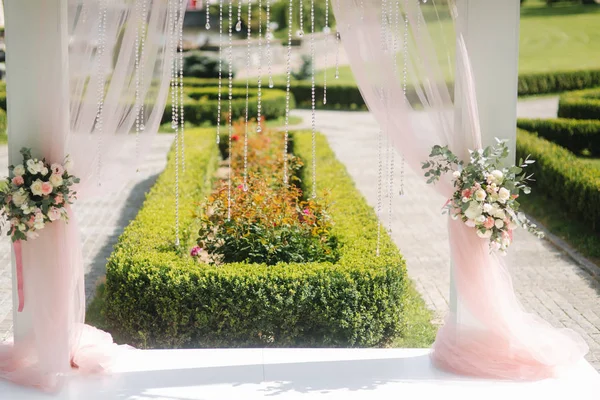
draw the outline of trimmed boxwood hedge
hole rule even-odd
[[[591,156],[600,157],[600,121],[596,120],[581,120],[557,118],[555,119],[518,119],[517,126],[522,129],[532,132],[536,132],[539,136],[568,149],[576,154],[581,154],[585,151]]]
[[[357,190],[342,164],[336,160],[324,137],[318,135],[317,161],[319,181],[328,182],[329,196],[333,203],[331,214],[335,222],[334,233],[340,241],[341,257],[338,263],[280,264],[273,266],[240,263],[215,266],[198,264],[185,254],[181,254],[173,247],[174,203],[173,193],[174,157],[171,153],[167,168],[149,194],[140,212],[121,237],[107,265],[105,316],[111,330],[124,340],[140,347],[308,346],[371,346],[385,344],[402,331],[406,323],[403,319],[403,310],[408,282],[403,258],[388,236],[383,233],[381,257],[376,257],[377,221],[375,214]],[[187,172],[180,178],[181,202],[182,252],[187,252],[185,244],[191,245],[190,233],[195,223],[193,212],[197,202],[210,192],[204,177],[212,175],[217,159],[217,150],[213,130],[187,130]],[[294,152],[311,164],[311,134],[294,134]],[[304,171],[302,176],[306,185],[310,185],[310,171]]]
[[[529,172],[534,173],[536,190],[559,202],[568,210],[578,216],[580,220],[587,224],[596,231],[600,231],[600,174],[597,168],[590,165],[566,149],[545,139],[538,137],[535,133],[519,130],[517,140],[517,157],[525,158],[529,153],[536,162],[528,167]]]
[[[518,81],[518,94],[521,96],[546,94],[553,93],[590,88],[600,86],[600,69],[598,70],[586,70],[557,72],[537,73],[520,75]]]
[[[600,89],[592,89],[588,90],[574,91],[561,95],[559,105],[558,116],[563,118],[582,119],[600,119]]]
[[[216,125],[218,112],[218,87],[203,87],[190,85],[186,85],[185,90],[184,108],[185,120],[198,125],[204,123],[209,122]],[[286,92],[273,89],[263,89],[261,98],[261,115],[268,119],[276,119],[285,115]],[[232,91],[232,112],[234,120],[245,117],[246,103],[246,90],[244,85],[244,88],[235,87]],[[254,119],[257,115],[257,106],[258,92],[257,88],[250,88],[248,105],[249,109],[249,117]],[[226,120],[225,114],[229,112],[228,89],[226,85],[222,89],[221,117],[222,122]],[[169,100],[162,118],[161,123],[171,122],[171,105]],[[290,98],[290,107],[294,108],[296,104],[292,95]]]

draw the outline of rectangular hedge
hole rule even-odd
[[[589,120],[593,119],[600,120],[600,89],[589,89],[566,93],[560,96],[558,112],[558,117],[567,118]]]
[[[535,132],[540,136],[567,149],[576,154],[580,154],[586,150],[591,156],[600,157],[600,120],[579,120],[559,118],[554,119],[520,119],[516,122],[518,127],[527,131]]]
[[[536,162],[528,167],[529,172],[534,173],[536,190],[561,203],[565,209],[577,215],[581,221],[587,224],[593,229],[600,232],[600,174],[597,169],[582,160],[566,149],[558,145],[527,131],[519,130],[517,140],[517,157],[525,158],[529,153]]]
[[[240,263],[215,266],[199,264],[186,255],[193,241],[194,211],[199,201],[209,193],[206,177],[213,174],[217,153],[213,130],[187,130],[187,172],[179,181],[183,196],[181,218],[183,243],[181,252],[174,248],[174,200],[173,191],[174,161],[171,153],[168,166],[149,195],[138,215],[122,235],[107,265],[106,302],[104,313],[111,330],[125,341],[139,347],[170,347],[319,346],[371,346],[385,344],[400,333],[405,324],[403,312],[408,281],[403,258],[389,237],[383,233],[381,257],[376,257],[377,221],[375,214],[357,190],[342,164],[336,160],[324,137],[318,136],[318,176],[333,203],[331,214],[335,224],[333,233],[340,241],[341,257],[338,263],[281,264],[273,266]],[[294,152],[311,165],[311,135],[301,133],[294,135]],[[306,185],[310,185],[310,172],[305,170],[302,176]]]

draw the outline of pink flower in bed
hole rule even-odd
[[[190,254],[193,257],[198,257],[202,251],[202,247],[201,249],[199,246],[195,246],[191,249]]]

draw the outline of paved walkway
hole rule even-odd
[[[111,253],[112,249],[118,238],[131,219],[135,217],[145,198],[145,194],[153,185],[157,176],[164,168],[166,164],[166,154],[172,143],[173,135],[169,134],[160,134],[155,136],[151,148],[139,167],[139,171],[132,178],[129,183],[113,196],[80,201],[75,205],[76,213],[82,234],[86,293],[88,302],[92,297],[99,279],[105,275],[106,260]],[[3,236],[0,240],[0,341],[11,336],[13,323],[12,302],[11,254],[9,238]],[[7,147],[3,145],[0,149],[0,171],[6,171],[8,163]],[[124,142],[124,146],[129,146],[134,154],[134,141]]]
[[[573,260],[547,241],[537,239],[532,235],[521,230],[517,232],[509,262],[512,266],[515,288],[523,305],[528,311],[538,314],[555,326],[572,328],[583,336],[591,348],[588,359],[596,369],[600,369],[600,285]],[[392,236],[406,258],[409,274],[428,306],[436,312],[438,322],[447,312],[449,292],[449,251],[445,218],[440,211],[446,200],[438,195],[407,167],[404,178],[405,196],[394,195],[393,199]],[[317,118],[318,130],[324,133],[337,156],[346,166],[348,171],[371,206],[376,206],[377,160],[377,124],[368,112],[349,113],[330,111],[319,111]],[[548,114],[552,112],[546,108],[530,101],[520,109],[522,114],[527,107]],[[309,121],[310,111],[298,110],[293,112]],[[388,198],[384,198],[383,216],[388,223]],[[400,168],[396,168],[395,176],[396,188],[401,179]],[[551,103],[544,99],[546,106]]]

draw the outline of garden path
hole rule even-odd
[[[596,369],[600,370],[600,284],[570,256],[546,240],[539,240],[527,232],[519,231],[509,261],[514,278],[515,288],[524,307],[529,311],[539,315],[558,327],[566,326],[580,333],[591,347],[588,359]],[[393,210],[391,224],[393,238],[407,260],[408,272],[429,308],[435,312],[436,323],[441,323],[448,309],[449,285],[449,252],[445,217],[440,214],[445,199],[433,192],[420,177],[407,167],[404,176],[405,197],[397,195],[401,178],[399,157],[396,153],[395,187],[392,203]],[[343,162],[359,189],[374,208],[377,203],[377,137],[378,127],[373,117],[366,112],[317,111],[317,129],[325,134],[337,157]],[[543,117],[556,115],[556,99],[543,98],[536,100],[528,100],[519,104],[519,116]],[[388,224],[388,211],[389,198],[383,200],[383,223]],[[295,110],[295,114],[310,122],[310,110]]]

